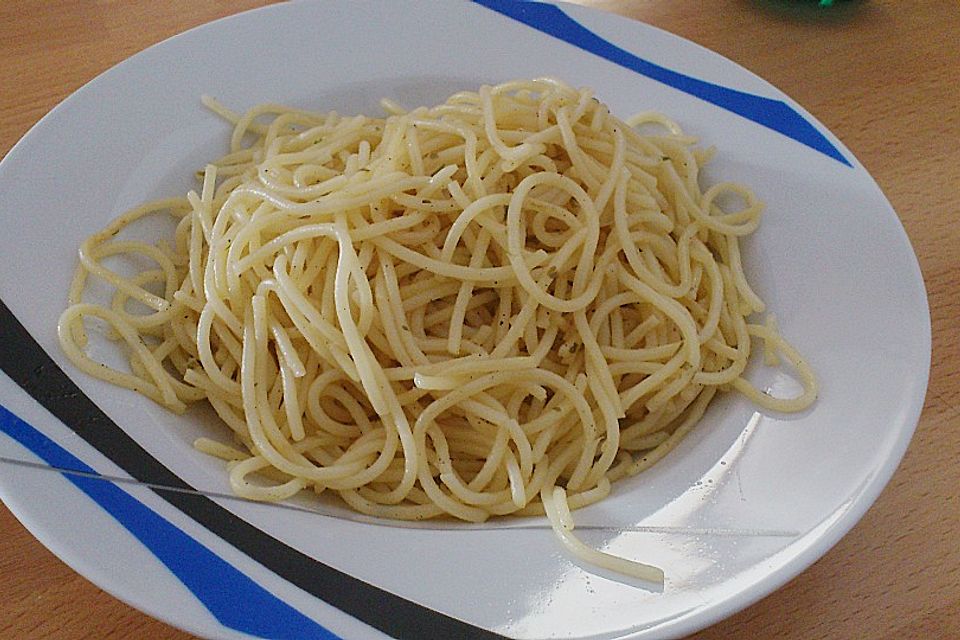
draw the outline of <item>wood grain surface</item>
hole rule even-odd
[[[772,82],[813,113],[849,147],[873,175],[896,209],[919,257],[928,292],[933,328],[933,356],[929,392],[916,435],[901,465],[874,507],[826,556],[780,590],[747,609],[692,637],[698,640],[734,638],[820,639],[960,638],[960,499],[960,240],[960,204],[953,189],[960,186],[960,4],[955,0],[837,0],[832,8],[818,8],[816,0],[595,0],[579,2],[647,22],[711,48]],[[181,31],[225,15],[268,3],[258,0],[94,0],[3,0],[0,5],[0,154],[4,154],[44,114],[88,80],[132,54]],[[96,588],[49,553],[6,509],[0,506],[0,638],[146,638],[181,640],[191,636],[141,614]]]

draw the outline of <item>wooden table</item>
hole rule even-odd
[[[875,177],[898,212],[918,254],[928,290],[933,326],[933,360],[929,391],[916,436],[892,481],[866,517],[826,556],[784,588],[746,610],[693,637],[699,640],[727,638],[960,638],[960,500],[960,370],[960,210],[954,190],[960,183],[960,4],[955,0],[838,0],[833,8],[818,8],[813,0],[595,0],[581,2],[648,22],[713,49],[771,81],[802,104],[843,140]],[[0,3],[0,153],[5,153],[41,116],[85,82],[139,50],[176,33],[221,16],[266,3],[262,0],[179,0],[168,2],[113,0],[5,0]],[[46,551],[4,508],[0,508],[0,638],[137,638],[180,639],[190,637],[132,609],[99,590]]]

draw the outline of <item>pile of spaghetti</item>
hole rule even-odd
[[[809,406],[817,393],[813,373],[771,325],[747,321],[765,308],[744,277],[739,242],[760,223],[762,205],[748,188],[727,182],[701,189],[698,173],[710,155],[663,116],[645,113],[622,122],[588,91],[543,78],[454,94],[442,105],[406,111],[386,101],[386,119],[301,111],[268,103],[239,116],[208,98],[205,104],[235,124],[229,153],[201,171],[202,188],[183,199],[154,202],[126,213],[80,246],[80,265],[58,328],[62,346],[79,368],[136,391],[178,412],[199,399],[208,401],[230,429],[231,443],[200,439],[197,448],[228,460],[230,482],[239,496],[276,502],[304,490],[335,493],[354,510],[385,518],[424,519],[447,515],[475,523],[497,515],[546,513],[567,547],[591,561],[655,581],[663,578],[657,569],[589,549],[574,536],[569,511],[608,496],[612,482],[647,468],[663,457],[695,425],[718,390],[736,389],[761,406],[789,412]],[[744,379],[753,336],[794,365],[805,388],[798,398],[774,399]],[[99,317],[129,349],[129,371],[109,367],[87,355],[84,318]],[[174,240],[152,244],[117,235],[127,224],[156,213],[178,220]],[[90,275],[116,288],[111,303],[94,304],[82,300]],[[108,266],[128,253],[152,263],[147,270],[124,275]],[[660,135],[640,135],[636,126],[654,124]]]

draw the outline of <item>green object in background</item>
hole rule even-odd
[[[823,7],[826,6],[830,6],[833,4],[833,0],[820,0],[819,4]]]

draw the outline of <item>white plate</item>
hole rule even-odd
[[[126,208],[146,199],[183,193],[192,183],[192,171],[223,150],[228,127],[200,106],[205,92],[238,109],[270,100],[324,110],[375,113],[383,95],[409,105],[435,103],[454,91],[514,78],[552,75],[595,90],[620,115],[651,108],[669,113],[689,131],[720,150],[709,177],[742,179],[769,204],[762,227],[745,249],[750,274],[779,319],[783,333],[805,353],[821,377],[822,394],[812,411],[787,418],[762,413],[738,396],[718,400],[693,434],[656,468],[617,485],[611,497],[577,515],[588,543],[663,566],[668,576],[662,593],[581,565],[563,553],[541,521],[526,529],[509,526],[420,528],[386,526],[224,499],[210,500],[5,463],[0,486],[3,499],[44,544],[97,584],[144,611],[197,634],[212,637],[405,637],[658,638],[687,634],[745,607],[783,584],[826,552],[866,512],[896,468],[915,427],[925,392],[931,348],[927,304],[918,264],[896,215],[868,173],[826,129],[776,88],[716,54],[643,24],[578,7],[465,2],[308,3],[274,6],[205,25],[142,52],[83,87],[34,127],[0,164],[3,225],[18,232],[0,237],[3,301],[38,343],[20,334],[8,313],[3,322],[2,430],[0,454],[10,459],[162,482],[181,480],[205,491],[228,491],[220,464],[195,452],[189,443],[205,426],[200,417],[175,417],[142,398],[81,375],[63,358],[54,334],[80,240]],[[90,397],[123,431],[101,418],[83,397]],[[774,375],[757,381],[775,388],[790,381]],[[170,470],[149,466],[154,457]]]

